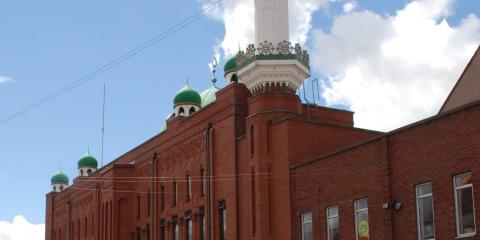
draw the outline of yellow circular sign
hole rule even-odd
[[[358,232],[359,236],[363,238],[364,237],[369,237],[369,232],[368,221],[364,220],[361,220],[358,225]]]

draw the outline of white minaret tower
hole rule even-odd
[[[309,58],[308,52],[301,49],[299,44],[292,45],[289,40],[288,0],[255,0],[255,30],[256,40],[255,44],[250,44],[245,51],[240,51],[237,56],[237,75],[240,83],[244,83],[248,89],[253,93],[277,90],[293,93],[299,88],[306,78],[310,77]]]
[[[288,7],[288,0],[255,0],[255,16],[256,44],[257,46],[265,41],[273,43],[274,46],[283,41],[289,41],[289,30]]]

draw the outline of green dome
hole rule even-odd
[[[235,55],[228,60],[227,61],[224,66],[224,76],[231,72],[235,72],[237,67],[237,56]]]
[[[174,106],[176,106],[182,104],[189,104],[194,105],[201,106],[201,96],[187,84],[178,91],[174,98]]]
[[[78,162],[78,168],[93,168],[97,169],[98,167],[98,162],[93,156],[88,153],[86,153]]]
[[[60,171],[59,171],[53,175],[51,179],[51,183],[52,185],[57,184],[63,184],[67,185],[69,184],[69,180],[68,176],[63,173]]]
[[[216,92],[220,90],[220,89],[216,87],[212,87],[204,91],[200,94],[201,96],[202,102],[201,106],[202,108],[207,106],[215,102],[216,100]]]

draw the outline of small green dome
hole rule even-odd
[[[235,72],[236,72],[237,64],[237,56],[235,55],[228,60],[227,61],[224,66],[224,75],[225,77],[228,73]]]
[[[199,93],[191,88],[188,84],[187,84],[178,91],[174,98],[174,106],[176,106],[182,104],[189,104],[194,105],[201,106],[201,97]]]
[[[212,87],[207,89],[200,94],[202,99],[202,103],[201,106],[202,108],[207,106],[215,102],[216,100],[216,91],[217,93],[220,89],[216,87]]]
[[[95,157],[94,157],[88,153],[86,153],[78,162],[78,168],[93,168],[97,169],[98,167],[98,162]]]
[[[69,180],[68,176],[63,173],[64,172],[59,171],[53,175],[51,179],[51,183],[52,185],[57,184],[63,184],[67,185],[69,184]]]

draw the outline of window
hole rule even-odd
[[[302,240],[311,240],[313,239],[312,224],[312,213],[310,212],[306,212],[301,215],[302,233]]]
[[[206,234],[205,227],[205,209],[203,208],[200,209],[199,227],[199,238],[200,240],[204,240],[206,239],[205,234]]]
[[[178,185],[175,179],[173,182],[173,205],[174,207],[177,205],[178,195],[177,197],[178,190],[177,192]]]
[[[183,107],[180,107],[179,110],[179,116],[183,116],[185,112],[185,111]]]
[[[92,170],[90,169],[87,170],[87,174],[89,177],[92,173]]]
[[[177,217],[173,218],[172,223],[172,240],[179,240],[179,227],[177,223],[177,218],[175,218]]]
[[[163,185],[160,187],[161,197],[161,210],[163,211],[165,208],[165,188]]]
[[[140,195],[137,194],[136,205],[137,219],[139,219],[141,214],[140,211]]]
[[[219,224],[220,222],[219,230],[220,240],[226,240],[227,238],[227,215],[225,202],[221,202],[220,201],[218,211],[219,209]]]
[[[203,168],[200,169],[201,185],[201,196],[203,197],[205,195],[206,189],[205,174],[204,176],[205,172]]]
[[[187,175],[186,178],[187,181],[186,182],[187,201],[190,201],[192,197],[191,186],[191,176],[189,175]]]
[[[192,220],[191,213],[189,212],[185,214],[185,239],[188,240],[192,240],[193,238],[193,231]]]
[[[150,216],[150,210],[151,212],[150,206],[151,208],[150,204],[151,206],[151,194],[149,189],[147,192],[147,200],[146,198],[147,204],[146,202],[147,206],[147,216]]]
[[[166,231],[166,227],[165,222],[166,221],[162,220],[160,222],[160,240],[167,240]]]
[[[254,149],[255,151],[254,146],[255,148],[254,141],[254,127],[252,124],[250,127],[250,157],[253,157],[254,155]]]
[[[361,199],[355,201],[355,217],[356,239],[359,240],[368,240],[369,238],[369,234],[368,213],[368,203],[367,199]]]
[[[191,107],[189,111],[189,115],[193,115],[191,114],[195,113],[195,108],[193,107]]]
[[[454,187],[456,216],[456,220],[457,236],[465,236],[474,235],[476,232],[475,224],[474,203],[473,190],[472,177],[472,173],[465,173],[454,177]]]
[[[431,183],[428,183],[416,186],[417,215],[418,233],[418,240],[432,240],[435,238],[434,219],[433,201],[432,194],[432,187]]]
[[[339,215],[338,206],[335,205],[327,208],[326,212],[327,220],[326,218],[327,226],[327,239],[330,240],[336,240],[340,239],[339,219]]]

